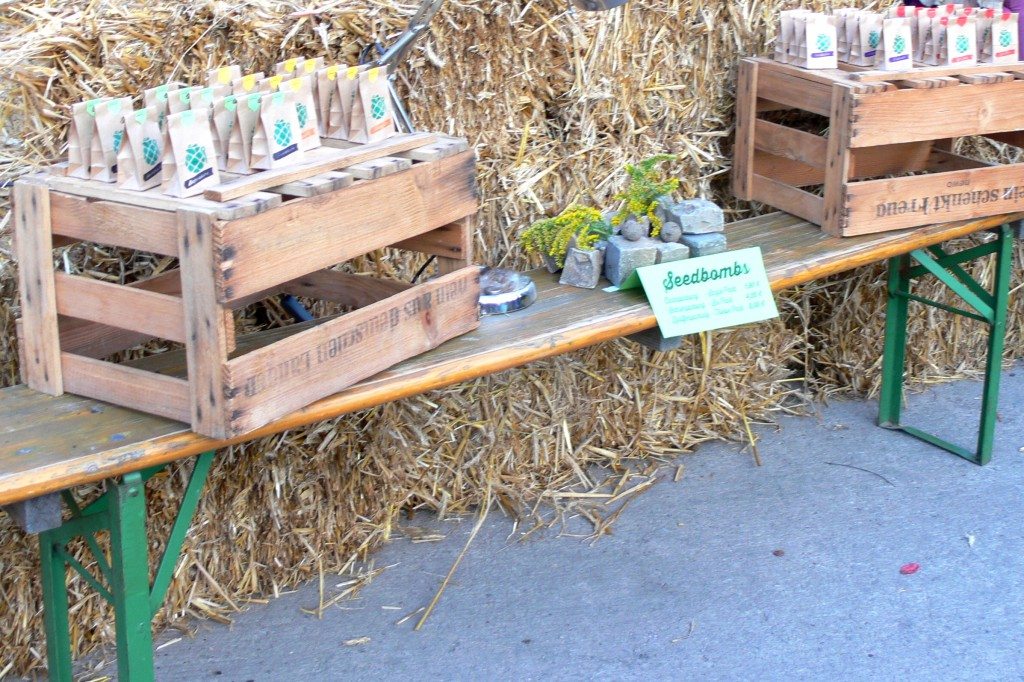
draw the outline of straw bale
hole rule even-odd
[[[782,319],[750,328],[692,337],[677,351],[659,355],[621,340],[220,452],[164,609],[157,619],[162,625],[188,615],[224,618],[248,599],[272,594],[311,577],[347,570],[388,538],[398,514],[422,508],[457,515],[475,508],[487,490],[506,512],[550,524],[552,511],[588,518],[599,536],[622,508],[564,494],[571,491],[621,490],[622,480],[651,473],[649,466],[715,438],[747,439],[745,424],[768,421],[781,410],[799,410],[815,392],[870,391],[877,379],[883,317],[881,271],[870,268],[787,293],[780,300]],[[521,267],[528,263],[514,245],[515,232],[539,216],[553,214],[573,201],[605,203],[618,187],[622,164],[665,150],[681,155],[682,192],[724,200],[733,219],[751,212],[727,198],[735,62],[738,55],[766,52],[782,3],[777,0],[636,0],[626,9],[603,15],[572,14],[553,1],[450,0],[402,73],[401,84],[420,127],[468,136],[479,155],[478,174],[483,196],[477,239],[481,262]],[[308,8],[292,2],[64,2],[6,1],[0,14],[0,183],[61,158],[68,104],[83,97],[137,92],[169,79],[198,82],[207,68],[235,62],[252,71],[296,54],[327,55],[330,61],[353,61],[361,45],[394,38],[410,8],[373,0],[325,3],[323,14],[290,19],[289,12]],[[3,518],[0,524],[0,668],[29,672],[44,666],[35,544]],[[914,318],[912,367],[929,380],[976,371],[984,340],[966,327],[937,326],[923,316]],[[58,255],[59,265],[124,282],[170,265],[128,251],[77,246]],[[17,308],[5,202],[0,208],[0,382],[17,381],[13,321]],[[69,582],[75,607],[72,637],[78,655],[114,640],[109,609],[77,577]],[[191,464],[178,462],[149,484],[153,554],[159,549]],[[408,277],[418,264],[382,252],[359,262],[385,275]],[[1016,298],[1008,354],[1020,348],[1022,304]],[[616,482],[595,479],[594,464],[606,467]]]

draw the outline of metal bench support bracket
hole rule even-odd
[[[996,239],[954,254],[946,253],[938,245],[889,259],[887,313],[880,402],[878,422],[880,426],[901,431],[980,465],[988,464],[992,453],[1010,286],[1014,239],[1014,230],[1009,224],[996,229]],[[901,424],[908,317],[908,305],[910,300],[982,322],[989,327],[980,426],[975,450],[968,449],[911,426]],[[914,279],[929,275],[934,276],[947,286],[965,303],[970,310],[937,302],[911,293],[911,284]],[[991,293],[978,283],[962,268],[960,264],[995,254],[995,279]]]
[[[127,474],[121,480],[111,479],[106,482],[106,493],[86,507],[80,508],[69,493],[64,493],[64,499],[71,511],[71,517],[57,528],[39,534],[49,678],[62,682],[72,680],[72,652],[68,615],[67,570],[69,566],[114,607],[119,679],[132,682],[154,680],[151,621],[163,602],[213,460],[213,452],[206,452],[197,457],[177,515],[151,585],[149,578],[149,540],[146,528],[145,482],[164,467],[157,467]],[[78,538],[85,541],[93,557],[98,575],[78,561],[67,549],[68,543]],[[110,540],[109,554],[101,550],[95,534],[106,530]]]

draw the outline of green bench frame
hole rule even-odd
[[[130,421],[134,437],[99,450],[87,443],[51,443],[50,449],[24,458],[19,470],[13,456],[34,448],[18,447],[29,441],[38,448],[38,428],[14,424],[7,435],[0,429],[0,504],[17,504],[47,495],[61,495],[72,516],[39,534],[50,679],[71,682],[72,660],[68,618],[67,567],[71,567],[114,606],[120,680],[153,680],[152,618],[161,606],[212,463],[215,449],[467,380],[655,327],[652,311],[640,293],[626,291],[616,295],[558,286],[551,276],[537,271],[539,301],[525,312],[503,318],[487,318],[477,333],[461,337],[246,436],[219,442],[190,433],[185,425],[71,396],[43,397],[22,387],[0,390],[0,416],[4,415],[5,399],[16,405],[33,401],[34,415],[73,413],[68,430],[92,418],[103,419],[108,431],[92,429],[89,443],[106,443],[112,429]],[[880,425],[904,431],[981,464],[991,457],[1002,346],[1008,300],[1014,229],[1008,224],[1024,217],[1018,214],[845,239],[825,235],[815,226],[785,214],[773,214],[730,224],[728,231],[731,247],[761,246],[773,292],[888,258],[890,272]],[[973,453],[900,423],[908,302],[917,301],[988,323],[989,351],[978,451]],[[150,582],[149,534],[146,527],[145,482],[169,462],[195,456],[195,464],[163,554],[157,562],[154,581]],[[929,301],[910,293],[911,280],[926,275],[936,276],[974,308],[974,313]],[[963,272],[962,263],[994,255],[997,259],[995,290],[987,292]],[[950,255],[937,246],[942,241],[996,228],[995,240]],[[67,489],[104,479],[106,493],[82,509]],[[100,575],[94,574],[68,554],[67,544],[83,537],[94,557]],[[95,538],[99,531],[110,533],[109,562]]]

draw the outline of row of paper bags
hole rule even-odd
[[[831,16],[800,9],[782,11],[775,53],[775,60],[799,65],[805,68],[836,68],[839,61],[889,70],[906,70],[915,64],[967,66],[980,62],[998,64],[1014,63],[1020,60],[1017,28],[1018,14],[999,10],[974,8],[956,4],[934,7],[898,6],[883,14],[851,8],[839,9]]]
[[[158,186],[173,196],[193,196],[220,182],[220,171],[244,174],[301,162],[305,152],[321,145],[321,136],[360,142],[376,142],[396,133],[388,90],[386,68],[322,66],[322,58],[281,62],[275,75],[265,78],[262,73],[243,75],[237,66],[211,70],[206,86],[193,87],[170,84],[148,89],[143,94],[143,108],[133,110],[131,97],[94,99],[74,105],[69,133],[68,176],[113,182],[124,189],[143,190]]]

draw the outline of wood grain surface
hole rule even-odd
[[[226,441],[197,436],[184,424],[68,394],[54,398],[18,385],[0,391],[0,504],[6,504],[271,434],[497,372],[656,326],[652,310],[638,291],[608,293],[559,285],[555,276],[541,270],[530,273],[538,287],[538,302],[519,314],[484,318],[479,328],[366,379],[345,390],[292,413],[249,434]],[[815,226],[787,214],[776,213],[727,225],[730,248],[761,246],[773,290],[777,291],[1024,217],[1023,213],[843,239],[829,236]]]

